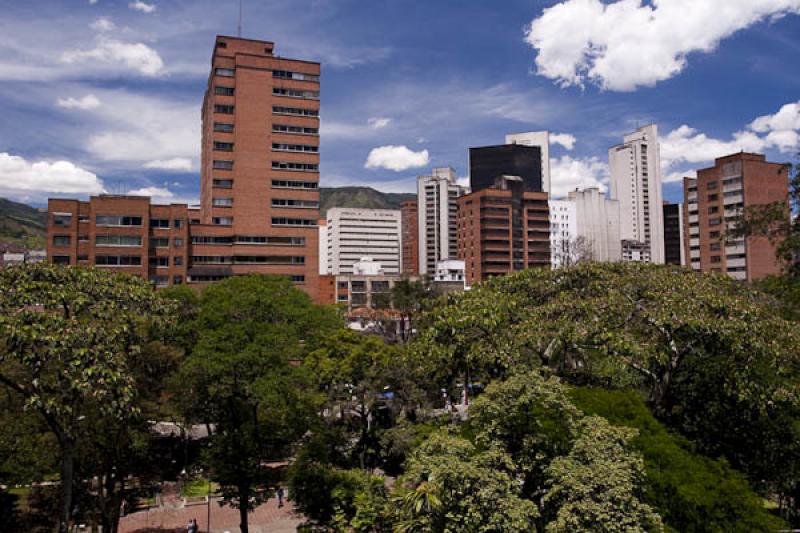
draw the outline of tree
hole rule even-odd
[[[305,293],[295,288],[287,278],[276,276],[251,275],[233,278],[206,288],[202,296],[197,322],[197,342],[183,369],[184,381],[190,387],[186,394],[197,401],[186,406],[188,416],[215,428],[208,457],[215,478],[220,484],[223,502],[240,510],[240,531],[248,532],[248,514],[254,507],[268,498],[267,489],[275,484],[274,473],[263,466],[264,461],[288,456],[289,448],[308,428],[315,413],[314,399],[306,394],[307,382],[303,371],[292,363],[318,347],[320,342],[342,324],[332,309],[314,305]]]
[[[760,237],[767,238],[776,248],[776,258],[783,264],[784,270],[787,275],[795,278],[800,276],[800,220],[796,217],[800,207],[800,163],[797,163],[791,173],[791,165],[786,165],[788,183],[789,187],[788,196],[786,200],[760,205],[750,206],[743,212],[732,233],[734,237]]]
[[[651,507],[641,501],[641,486],[644,480],[644,463],[640,456],[632,450],[629,441],[637,434],[636,430],[612,426],[602,417],[590,416],[581,420],[578,426],[578,436],[568,454],[554,459],[547,469],[550,479],[549,488],[543,499],[544,506],[555,508],[554,519],[547,524],[546,530],[550,533],[584,531],[596,531],[614,533],[641,531],[663,531],[661,520]]]
[[[555,248],[552,252],[554,256],[554,263],[560,267],[569,267],[584,262],[589,262],[594,260],[594,254],[591,242],[584,236],[579,236],[573,239],[564,239],[558,240]]]
[[[527,532],[535,529],[534,521],[538,514],[535,503],[520,497],[520,487],[513,475],[514,467],[511,457],[496,449],[481,451],[467,440],[441,432],[434,434],[411,456],[406,473],[400,478],[392,500],[395,530],[403,532],[450,531],[495,532]]]
[[[70,268],[47,264],[37,264],[0,270],[0,383],[24,399],[26,408],[37,411],[57,439],[61,455],[61,497],[60,530],[67,531],[70,526],[73,504],[74,467],[79,439],[94,430],[90,425],[93,419],[123,421],[135,414],[135,381],[130,371],[129,363],[138,357],[152,321],[169,317],[169,308],[155,296],[151,286],[143,279],[94,269]]]
[[[413,332],[414,320],[423,310],[427,303],[433,296],[432,291],[425,278],[413,280],[407,277],[402,277],[392,288],[391,298],[394,308],[400,312],[402,321],[401,328],[401,338],[403,342],[407,342]]]
[[[399,350],[384,343],[380,338],[360,335],[350,330],[342,330],[321,341],[320,347],[307,357],[304,364],[316,383],[319,390],[327,396],[326,406],[329,411],[328,419],[342,423],[355,418],[357,429],[356,452],[362,469],[375,462],[368,459],[379,407],[390,413],[394,397],[402,387],[402,371]]]

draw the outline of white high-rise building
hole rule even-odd
[[[620,210],[618,201],[608,199],[597,187],[581,190],[571,191],[568,196],[570,202],[574,203],[575,215],[575,228],[582,245],[586,251],[585,257],[594,261],[603,262],[616,262],[622,259],[620,228]]]
[[[542,191],[550,193],[550,173],[549,150],[549,131],[540,131],[538,132],[531,132],[511,134],[507,134],[505,137],[506,144],[518,144],[528,146],[540,146],[541,152]]]
[[[568,200],[549,200],[550,224],[550,248],[551,264],[553,268],[572,263],[574,253],[578,240],[578,235],[576,225],[576,221],[575,202]]]
[[[436,271],[436,264],[440,261],[457,258],[457,237],[456,232],[457,198],[466,193],[466,188],[456,184],[457,175],[451,167],[433,168],[430,176],[419,176],[417,181],[418,191],[419,273],[433,276]]]
[[[609,149],[610,185],[611,198],[619,201],[620,213],[620,232],[622,243],[622,260],[648,262],[659,264],[664,264],[664,236],[662,202],[660,159],[657,126],[652,123],[624,136],[623,143]]]
[[[386,275],[400,274],[401,260],[401,215],[400,210],[348,208],[336,208],[327,210],[327,272],[334,275],[353,274],[353,265],[366,256],[380,263]]]
[[[327,258],[328,242],[327,219],[321,219],[318,221],[319,235],[319,242],[318,246],[319,254],[319,275],[328,275],[328,265]]]

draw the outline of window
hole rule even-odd
[[[192,256],[192,263],[199,264],[233,264],[233,256]]]
[[[709,238],[713,238],[712,239],[721,237],[720,236],[720,231],[711,231],[709,234]]]
[[[283,246],[303,246],[305,243],[305,237],[299,237],[267,236],[235,236],[235,244],[260,245]]]
[[[710,202],[719,200],[718,199],[718,194],[714,193],[715,194],[709,194],[707,198],[707,200]]]
[[[234,112],[234,106],[232,105],[227,105],[215,104],[214,108],[214,112],[224,114],[233,114]]]
[[[234,125],[229,123],[214,122],[214,131],[217,132],[232,133],[234,130]]]
[[[96,225],[101,226],[142,226],[142,216],[130,216],[108,215],[96,215]]]
[[[173,284],[178,285],[183,283],[183,277],[180,275],[175,275],[173,278]]]
[[[53,264],[64,265],[69,265],[71,264],[70,257],[71,256],[57,255],[53,255],[52,260]]]
[[[218,41],[215,45],[219,48],[227,48],[227,43],[223,41]]]
[[[212,198],[212,206],[217,207],[233,207],[233,198]]]
[[[156,257],[149,257],[149,266],[157,268],[167,268],[169,265],[169,256],[158,256]]]
[[[316,220],[312,219],[289,218],[287,217],[272,217],[272,225],[300,226],[317,226]]]
[[[225,236],[205,236],[193,235],[191,242],[194,244],[206,244],[227,245],[231,245],[233,242],[233,237]]]
[[[721,245],[719,242],[715,242],[710,244],[710,250],[713,251],[718,251],[721,249]]]
[[[233,221],[233,217],[213,217],[212,220],[212,224],[217,225],[225,225],[227,226],[232,225]]]
[[[721,257],[719,256],[711,256],[711,263],[720,263],[721,261]]]
[[[175,238],[174,237],[173,242],[174,247],[179,248],[183,246],[183,239],[181,238]]]
[[[716,190],[718,187],[718,182],[714,181],[707,183],[707,190]]]
[[[232,87],[220,86],[215,86],[215,94],[220,95],[229,96],[233,96],[235,91],[236,90]]]
[[[53,235],[53,246],[61,247],[70,245],[71,239],[69,235]]]
[[[296,134],[309,135],[318,135],[319,131],[318,128],[305,127],[299,126],[289,125],[273,124],[273,132],[279,132]]]
[[[215,75],[219,76],[228,77],[232,77],[236,74],[234,69],[224,68],[215,68]]]
[[[180,229],[182,226],[183,219],[174,219],[174,228],[176,229]]]
[[[313,153],[318,153],[319,149],[319,146],[307,145],[289,144],[283,143],[272,143],[272,149],[278,151],[302,152]]]
[[[168,280],[169,280],[168,276],[163,276],[150,276],[149,281],[157,288],[162,288],[168,286]]]
[[[216,188],[231,189],[233,185],[233,179],[213,179],[212,186]]]
[[[287,180],[272,180],[272,187],[277,188],[284,188],[307,189],[318,189],[318,182],[293,181]]]
[[[708,212],[709,214],[718,213],[719,209],[719,207],[717,206],[709,206],[708,208]]]
[[[169,229],[169,219],[150,219],[150,227],[153,229]]]
[[[337,283],[337,287],[340,289],[344,289],[344,290],[348,289],[348,282],[346,281],[338,281]]]
[[[213,145],[214,149],[214,150],[221,151],[225,151],[229,152],[233,151],[234,147],[234,143],[224,142],[215,141]]]
[[[352,281],[351,284],[351,291],[354,292],[366,292],[366,282],[364,281]]]
[[[173,265],[176,266],[182,266],[183,262],[182,261],[183,257],[181,256],[174,256],[173,259]]]
[[[78,222],[83,223],[88,223],[89,221],[89,216],[87,215],[78,215]]]
[[[720,218],[713,218],[709,220],[709,225],[711,226],[715,226],[720,225],[721,221]]]
[[[213,160],[213,168],[219,170],[232,170],[234,162],[230,160]]]
[[[290,275],[290,280],[294,283],[304,283],[305,281],[305,276],[303,275]]]
[[[142,237],[139,235],[118,235],[98,234],[94,243],[98,246],[130,246],[134,247],[142,245]]]
[[[88,242],[89,240],[89,235],[87,234],[79,234],[78,237],[78,241],[81,242]]]
[[[309,81],[319,81],[319,76],[312,74],[295,72],[280,70],[273,70],[273,77],[275,78],[296,80]]]
[[[169,237],[154,237],[150,239],[150,246],[156,248],[162,248],[169,247]]]
[[[53,225],[62,227],[71,226],[72,222],[72,214],[62,213],[54,213],[53,218]]]
[[[234,264],[262,264],[285,265],[300,265],[305,264],[305,260],[304,256],[234,256]]]
[[[88,260],[88,255],[78,255],[77,257],[77,261],[80,262],[87,262]]]
[[[288,88],[273,87],[273,95],[280,96],[284,96],[297,98],[314,99],[319,99],[319,91],[315,91],[303,90]]]
[[[273,106],[273,114],[288,115],[304,116],[313,117],[319,117],[319,111],[314,109],[298,108],[294,108],[279,106]]]
[[[272,198],[272,206],[275,207],[303,208],[319,208],[319,201],[303,200],[286,199],[278,198]]]
[[[97,255],[95,258],[95,264],[99,266],[141,266],[141,256],[121,255]]]
[[[317,172],[319,165],[314,163],[287,162],[285,161],[272,161],[272,169],[279,170],[299,171],[306,172]]]

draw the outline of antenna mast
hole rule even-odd
[[[238,37],[241,38],[242,36],[242,24],[243,0],[239,0],[239,8],[238,29]]]

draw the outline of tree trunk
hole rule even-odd
[[[67,533],[71,526],[71,521],[73,493],[74,461],[74,443],[65,437],[62,443],[61,487],[61,514],[59,528],[59,533]]]
[[[239,499],[240,529],[240,533],[249,533],[248,523],[249,501],[249,487],[239,486]]]

